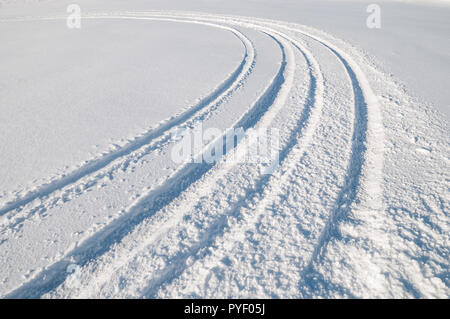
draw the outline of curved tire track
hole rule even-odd
[[[126,156],[148,144],[173,129],[190,120],[195,121],[203,115],[218,107],[222,103],[225,98],[228,98],[241,86],[252,71],[255,63],[255,50],[250,40],[237,30],[220,25],[211,23],[204,23],[198,22],[198,24],[202,24],[230,31],[241,41],[245,49],[244,57],[238,67],[211,93],[204,98],[197,104],[178,115],[166,120],[156,128],[140,135],[134,138],[133,142],[88,163],[61,178],[41,186],[36,190],[29,192],[21,198],[5,204],[0,210],[0,216],[22,207],[37,199],[42,199],[59,190],[77,182],[81,179],[102,169],[114,161],[118,159]],[[136,17],[135,19],[192,23],[192,21],[185,21],[173,19],[143,18]],[[127,19],[124,17],[106,17],[109,19]],[[41,20],[48,20],[51,18],[44,18]]]
[[[322,111],[323,80],[318,63],[310,52],[296,40],[278,29],[299,33],[310,38],[324,46],[333,53],[346,69],[353,89],[355,112],[352,149],[344,185],[339,193],[338,198],[307,266],[302,273],[302,278],[309,278],[313,272],[314,264],[320,262],[320,257],[331,239],[338,235],[338,226],[341,219],[345,218],[358,201],[358,209],[382,210],[381,194],[382,196],[381,182],[383,159],[383,135],[380,111],[376,99],[364,74],[350,56],[325,40],[301,29],[265,20],[205,15],[146,13],[132,13],[135,17],[124,15],[119,18],[147,19],[189,19],[193,23],[206,23],[217,22],[254,29],[268,33],[280,46],[283,53],[283,61],[277,75],[265,92],[251,108],[231,128],[243,127],[245,131],[257,126],[268,127],[276,115],[283,107],[292,84],[286,85],[293,72],[292,52],[285,54],[293,44],[304,56],[310,70],[310,85],[308,101],[300,118],[296,129],[292,132],[286,147],[282,150],[281,161],[285,160],[294,147],[302,144],[295,158],[301,157],[312,141],[314,132],[319,122]],[[125,215],[83,243],[62,260],[41,273],[34,279],[8,295],[8,297],[39,297],[48,292],[54,291],[67,277],[65,270],[70,261],[84,267],[99,259],[121,241],[138,226],[177,198],[212,169],[214,165],[205,163],[196,166],[188,165],[182,167],[173,174],[161,185],[153,189],[134,206],[129,209]],[[235,214],[243,202],[228,208],[226,212],[209,227],[201,241],[173,258],[168,266],[155,276],[143,291],[144,296],[155,296],[160,286],[181,275],[187,267],[186,261],[201,250],[212,245],[215,239],[221,235],[227,225],[226,217]],[[282,189],[275,188],[269,195],[264,192],[264,186],[271,182],[270,177],[263,177],[256,182],[255,189],[246,194],[256,198],[261,197],[260,206],[267,205],[266,200]],[[133,249],[134,255],[164,234],[167,228],[162,227],[159,233],[150,235],[149,240]],[[223,85],[228,86],[222,93],[227,91],[236,82],[231,78],[237,78],[244,67],[244,59],[239,67]],[[165,131],[183,123],[196,112],[204,107],[199,107],[194,111],[188,109],[190,115],[177,118]],[[128,259],[112,266],[107,272],[111,274],[126,263]],[[217,171],[212,172],[221,176],[227,174],[227,169],[221,169],[216,166]],[[208,153],[211,144],[202,151]],[[118,18],[117,16],[104,16],[104,18]],[[151,141],[151,137],[146,143],[142,143],[139,148]],[[280,178],[289,178],[288,173]],[[89,283],[99,278],[90,278]],[[107,280],[103,275],[99,280]],[[100,285],[97,281],[91,285]]]
[[[309,280],[315,276],[313,267],[315,263],[320,263],[320,259],[326,249],[328,243],[334,238],[339,238],[339,222],[349,216],[352,209],[365,210],[383,212],[381,177],[382,176],[383,162],[384,135],[380,107],[376,98],[365,75],[355,61],[347,54],[329,42],[317,36],[302,30],[283,25],[277,22],[268,22],[257,18],[257,22],[301,34],[319,43],[331,51],[345,68],[352,85],[355,104],[354,110],[355,117],[354,121],[352,150],[347,171],[347,177],[335,203],[335,207],[331,213],[321,234],[307,267],[302,272],[302,278]],[[242,18],[228,17],[237,21],[242,21]],[[264,198],[269,198],[275,194],[267,194]],[[255,19],[248,20],[244,17],[244,21],[254,21]]]
[[[304,48],[301,48],[301,44],[287,37],[282,35],[274,30],[263,28],[264,32],[272,33],[281,37],[292,43],[301,53],[305,58],[310,69],[310,77],[311,79],[307,101],[301,116],[297,124],[297,128],[292,133],[287,144],[286,148],[281,151],[280,158],[282,162],[295,144],[298,139],[302,139],[303,149],[306,149],[310,142],[315,128],[320,118],[323,89],[323,82],[317,62],[309,51]],[[168,267],[155,274],[148,286],[142,292],[143,296],[148,297],[154,296],[161,285],[168,282],[182,273],[185,269],[187,260],[212,244],[216,237],[220,236],[222,231],[227,225],[227,217],[232,216],[237,211],[238,207],[242,202],[238,201],[236,205],[227,208],[227,211],[206,229],[201,236],[201,241],[167,261]],[[163,225],[151,231],[140,229],[141,234],[152,233],[148,240],[134,240],[140,243],[130,251],[123,253],[129,259],[152,242],[156,242],[163,236],[170,226]],[[98,287],[102,284],[98,280],[107,280],[108,277],[104,271],[110,274],[122,266],[124,261],[119,258],[119,262],[106,265],[109,270],[104,270],[101,275],[91,279],[86,283],[90,286]],[[253,192],[259,193],[262,192],[263,186],[269,182],[269,177],[265,176],[256,183],[255,189],[246,191],[246,196],[254,196]],[[209,177],[216,180],[219,176],[223,176],[227,170],[218,168]],[[273,116],[268,116],[265,121],[261,120],[258,124],[267,126],[273,118]],[[183,215],[178,213],[177,217],[172,217],[166,223],[172,225],[175,219],[180,219]],[[275,114],[279,110],[271,108],[271,115]],[[201,196],[206,196],[203,192]]]
[[[199,179],[215,165],[204,162],[198,165],[192,164],[184,165],[168,178],[164,182],[151,190],[144,196],[120,218],[116,220],[84,242],[70,253],[61,261],[48,268],[33,279],[8,295],[7,298],[37,298],[50,291],[62,283],[69,274],[65,271],[68,265],[74,262],[81,267],[103,254],[116,244],[134,228],[177,197],[193,183]],[[277,105],[276,112],[285,104],[278,100],[285,100],[289,91],[289,85],[284,89],[285,79],[292,70],[292,65],[289,69],[285,53],[284,40],[271,36],[281,47],[283,54],[283,60],[276,75],[264,92],[253,105],[250,109],[245,112],[237,122],[219,138],[224,139],[230,129],[242,128],[246,131],[254,126],[268,114],[270,117],[270,112],[273,105]],[[204,148],[202,155],[207,154],[216,141],[213,141]]]

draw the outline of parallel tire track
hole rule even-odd
[[[61,261],[53,265],[38,275],[34,279],[8,295],[7,298],[29,297],[33,298],[39,297],[53,289],[63,282],[68,275],[66,269],[69,264],[75,262],[78,266],[83,266],[105,253],[138,225],[177,197],[193,183],[199,179],[215,165],[204,162],[200,164],[190,164],[184,165],[174,173],[162,184],[150,190],[148,194],[144,196],[120,218],[113,222],[80,245]],[[253,105],[250,109],[245,112],[237,122],[219,138],[224,140],[229,130],[241,128],[245,131],[255,126],[266,114],[270,115],[271,107],[276,104],[278,112],[283,105],[291,84],[286,85],[286,77],[290,78],[289,72],[293,71],[293,61],[287,62],[286,57],[284,40],[275,35],[271,37],[279,44],[283,54],[283,60],[276,75],[264,92]],[[200,156],[207,154],[216,142],[216,140],[206,146]],[[292,59],[292,52],[287,55]]]
[[[307,101],[303,113],[297,123],[297,128],[292,132],[288,142],[286,148],[281,151],[280,158],[281,163],[285,159],[294,145],[300,140],[302,141],[302,149],[306,149],[311,141],[312,135],[320,119],[323,89],[323,81],[318,64],[310,52],[296,41],[271,29],[266,28],[262,28],[263,31],[284,38],[297,48],[303,55],[310,69],[310,86]],[[227,226],[227,217],[232,215],[239,210],[237,205],[243,205],[239,200],[237,204],[227,208],[226,212],[204,231],[204,234],[200,236],[202,240],[173,258],[168,262],[168,267],[157,273],[142,293],[144,297],[154,297],[159,286],[168,282],[182,273],[186,267],[186,262],[190,257],[194,256],[201,250],[203,250],[212,244],[217,236],[221,235],[221,230]],[[156,242],[161,238],[174,222],[174,216],[166,223],[170,225],[158,228],[156,231],[147,231],[141,230],[142,233],[152,233],[148,240],[143,241],[131,251],[127,251],[126,256],[129,259],[153,241]],[[261,192],[265,184],[271,179],[267,176],[263,176],[260,180],[257,181],[254,189],[246,191],[246,196],[255,196],[254,192]],[[101,275],[91,279],[87,284],[90,286],[101,286],[100,281],[107,280],[108,276],[103,271]],[[119,267],[123,266],[123,259],[116,263],[108,264],[108,274],[116,271]],[[218,168],[208,177],[216,179],[226,173],[226,169],[222,169]],[[266,127],[273,117],[273,116],[265,117]],[[271,109],[271,114],[273,115],[278,111]],[[258,124],[259,125],[264,125],[263,118]],[[177,219],[181,218],[182,214],[179,214]],[[202,192],[202,196],[207,195]],[[245,198],[241,199],[245,202]]]
[[[354,209],[382,210],[382,197],[381,180],[383,164],[383,134],[380,111],[376,98],[363,72],[351,57],[331,43],[301,28],[273,21],[240,17],[210,15],[206,14],[183,14],[152,12],[94,15],[90,18],[151,19],[204,24],[227,29],[239,37],[246,49],[246,54],[240,65],[220,87],[199,104],[176,117],[123,149],[82,168],[66,178],[62,179],[0,209],[0,215],[7,213],[38,198],[46,196],[104,167],[116,159],[126,156],[172,129],[188,121],[199,112],[208,112],[222,96],[231,94],[251,72],[255,54],[249,40],[234,28],[216,24],[221,23],[233,26],[254,29],[268,34],[281,47],[283,59],[277,74],[265,91],[252,106],[229,129],[242,128],[246,131],[253,128],[269,128],[277,115],[285,105],[292,86],[295,62],[292,45],[302,54],[309,68],[310,85],[306,104],[296,127],[292,132],[280,155],[282,165],[295,148],[296,152],[290,160],[299,160],[311,144],[322,114],[324,83],[319,64],[312,53],[296,39],[282,31],[287,31],[310,38],[328,49],[346,69],[353,90],[354,104],[353,140],[344,185],[338,194],[335,206],[328,219],[306,267],[302,270],[302,279],[313,276],[315,263],[319,263],[328,243],[338,235],[339,222]],[[203,178],[217,179],[226,175],[230,167],[203,163],[198,165],[183,165],[160,185],[153,188],[122,216],[81,244],[61,260],[54,264],[18,289],[10,293],[7,297],[40,297],[62,286],[67,278],[66,268],[69,263],[75,263],[80,266],[92,267],[128,236],[132,236],[135,229],[167,206],[189,188]],[[188,267],[187,260],[202,250],[213,245],[214,241],[222,235],[227,225],[227,216],[236,215],[249,198],[244,198],[225,208],[220,218],[216,219],[201,235],[200,241],[173,257],[168,265],[155,275],[142,291],[144,297],[154,297],[161,286],[180,276]],[[183,216],[180,212],[175,220],[168,220],[165,225],[150,235],[141,234],[144,240],[127,251],[125,246],[126,258],[107,266],[101,276],[89,278],[87,285],[98,288],[115,272],[145,248],[153,244],[180,221]],[[246,190],[246,195],[258,201],[256,211],[262,211],[271,199],[283,190],[279,187],[265,188],[269,184],[283,185],[290,177],[288,171],[277,180],[267,176],[257,176],[252,189]],[[203,149],[202,154],[207,154],[217,139]],[[243,146],[238,143],[236,150]],[[225,133],[219,139],[225,139]]]
[[[381,120],[380,109],[375,96],[371,89],[365,76],[353,59],[327,41],[303,31],[273,23],[267,23],[267,25],[275,26],[301,34],[310,38],[324,46],[334,54],[346,70],[353,89],[354,101],[354,120],[352,149],[344,185],[337,198],[334,209],[331,213],[325,227],[322,232],[307,267],[302,272],[302,279],[307,280],[314,276],[313,263],[320,263],[320,257],[326,249],[328,243],[335,237],[339,236],[338,226],[340,221],[346,217],[355,208],[355,204],[358,200],[358,209],[382,211],[381,191],[381,181],[383,162],[383,133]],[[235,22],[247,25],[254,21],[230,18]],[[149,290],[153,296],[157,287],[163,281],[159,280],[157,285],[153,284]],[[263,195],[262,204],[266,198],[271,198],[274,193]],[[230,211],[235,211],[238,207],[234,207]],[[174,278],[166,274],[167,278]],[[178,273],[182,272],[177,268]]]
[[[356,206],[354,202],[358,202],[358,210],[383,211],[381,178],[383,166],[384,135],[382,126],[381,111],[376,97],[372,90],[366,77],[357,64],[350,56],[329,42],[317,36],[303,30],[278,23],[264,20],[256,19],[260,23],[300,34],[306,36],[322,45],[335,55],[345,68],[352,85],[355,104],[354,111],[355,117],[354,121],[352,150],[344,184],[335,204],[335,209],[331,212],[325,227],[322,232],[307,267],[302,271],[302,276],[306,281],[314,276],[313,264],[320,263],[321,257],[326,249],[328,243],[334,238],[339,236],[339,222],[347,217]],[[237,21],[254,21],[254,19],[228,17]],[[275,194],[266,194],[265,198],[270,198]]]
[[[230,31],[242,42],[245,50],[244,56],[241,62],[228,78],[223,81],[215,90],[205,97],[197,104],[183,112],[166,120],[156,128],[146,132],[134,138],[132,142],[97,159],[91,161],[72,172],[47,184],[41,186],[18,199],[8,203],[0,208],[0,216],[4,215],[19,208],[28,204],[36,199],[43,199],[55,192],[77,182],[83,178],[96,172],[104,168],[114,161],[130,154],[162,136],[166,133],[188,121],[195,121],[219,106],[224,100],[230,98],[235,91],[244,84],[245,81],[252,71],[255,63],[255,50],[251,41],[236,29],[231,28],[218,24],[187,21],[173,19],[129,17],[113,17],[104,17],[102,18],[115,19],[141,19],[201,24]],[[40,20],[52,20],[61,18],[43,18]],[[10,21],[23,21],[15,19]]]

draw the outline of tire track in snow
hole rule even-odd
[[[352,151],[347,172],[347,178],[335,204],[335,208],[331,213],[312,255],[308,265],[302,273],[303,281],[316,278],[314,268],[314,263],[320,263],[320,259],[326,249],[329,242],[334,238],[339,238],[339,222],[349,216],[353,209],[364,210],[374,210],[383,213],[381,178],[382,180],[383,154],[383,145],[384,141],[380,110],[377,100],[364,74],[351,58],[325,41],[311,35],[307,35],[329,49],[344,66],[352,83],[355,108],[354,112],[355,116],[354,122]]]
[[[28,204],[37,199],[43,199],[53,193],[79,181],[85,177],[94,173],[104,168],[114,161],[121,158],[125,157],[164,135],[166,133],[188,121],[194,122],[200,120],[203,116],[219,106],[227,99],[231,97],[236,90],[240,88],[251,73],[255,64],[255,50],[252,42],[239,31],[222,25],[211,23],[194,22],[187,20],[177,19],[158,19],[135,17],[123,17],[107,16],[94,18],[123,19],[136,19],[151,20],[201,24],[229,31],[235,35],[243,44],[245,51],[244,56],[237,68],[232,72],[230,76],[217,87],[214,91],[209,94],[194,106],[189,108],[178,115],[163,121],[159,126],[144,133],[134,138],[133,141],[124,146],[101,157],[91,161],[72,172],[60,178],[41,186],[18,199],[5,204],[0,210],[0,216],[7,214]],[[37,20],[33,18],[20,19],[2,20],[5,21],[22,21]],[[40,20],[66,19],[58,17],[59,18],[41,18]]]
[[[369,209],[378,209],[382,208],[380,179],[382,166],[382,139],[381,120],[376,99],[369,86],[365,76],[353,60],[343,52],[326,41],[304,31],[282,25],[276,26],[303,34],[317,41],[328,48],[342,63],[347,71],[352,84],[355,98],[355,115],[352,151],[345,184],[340,193],[334,209],[322,234],[307,268],[302,274],[306,277],[311,276],[313,269],[313,264],[320,262],[320,257],[325,250],[328,242],[338,235],[337,230],[339,221],[350,212],[350,205],[358,201],[358,206]],[[99,236],[95,235],[84,245],[71,255],[77,264],[84,265],[89,261],[99,257],[116,243],[119,243],[129,230],[140,224],[149,215],[143,216],[151,211],[155,212],[175,198],[212,168],[206,166],[201,169],[191,169],[176,175],[174,179],[169,179],[156,191],[151,192],[146,200],[149,203],[139,203],[138,208],[140,218],[117,222],[117,227],[114,232],[108,233],[110,229],[104,234]],[[55,287],[66,278],[64,260],[61,264],[57,264],[38,276],[38,278],[12,293],[10,296],[39,296]],[[170,267],[146,288],[145,295],[153,295],[162,283],[170,279],[181,270]],[[244,117],[248,128],[256,125],[261,118],[255,112],[253,116]],[[243,26],[248,26],[256,21],[254,19],[248,21],[243,18],[232,17]],[[211,19],[230,23],[229,17],[207,15]],[[193,254],[187,254],[175,262],[179,265]],[[102,241],[102,239],[109,243],[105,247],[100,244],[94,248],[96,241]],[[204,239],[203,245],[209,245],[215,237]],[[41,284],[38,279],[44,277],[51,278],[45,284]],[[215,223],[220,228],[227,223],[223,220],[219,220]],[[183,181],[184,185],[178,187],[176,181]],[[266,21],[259,21],[267,26],[271,24]],[[187,176],[195,177],[191,180],[185,180]],[[202,19],[203,15],[198,15],[196,19]],[[80,264],[77,258],[83,261]],[[191,253],[195,253],[195,248]]]
[[[347,73],[353,89],[355,118],[354,120],[352,149],[345,181],[336,201],[335,206],[328,219],[307,266],[302,272],[302,279],[307,280],[314,278],[313,264],[319,262],[322,255],[326,249],[328,243],[335,238],[340,238],[338,229],[340,221],[348,216],[353,209],[364,210],[374,210],[382,213],[382,197],[381,181],[383,162],[383,134],[380,110],[377,100],[367,80],[365,75],[351,57],[328,42],[318,37],[300,30],[277,24],[267,24],[274,25],[299,33],[316,41],[332,52],[344,67]],[[237,21],[242,22],[241,18],[229,17]],[[263,202],[270,196],[263,197]]]
[[[321,257],[326,250],[328,243],[335,238],[339,238],[339,222],[348,217],[352,210],[356,209],[360,211],[377,211],[383,214],[382,191],[381,183],[383,164],[384,135],[380,107],[376,98],[365,75],[355,61],[347,54],[329,42],[317,36],[299,29],[289,27],[279,23],[256,19],[256,21],[278,27],[304,35],[324,46],[340,61],[346,70],[352,86],[355,103],[354,111],[355,117],[354,121],[352,150],[346,177],[344,184],[333,209],[316,245],[307,266],[302,272],[303,284],[305,284],[305,280],[316,279],[317,275],[313,269],[315,263],[320,263]],[[243,19],[230,16],[229,18],[239,20]]]
[[[280,154],[280,164],[284,166],[287,158],[291,164],[299,161],[303,156],[309,146],[313,141],[313,135],[320,121],[322,113],[323,96],[324,88],[323,86],[324,80],[317,61],[311,53],[304,48],[300,50],[301,44],[297,41],[287,38],[299,50],[304,54],[310,69],[310,75],[311,81],[308,100],[309,100],[305,106],[296,129],[292,131],[290,140]],[[252,212],[249,221],[243,221],[247,228],[239,231],[237,233],[243,234],[255,224],[258,214],[262,214],[264,209],[275,195],[281,192],[281,189],[291,177],[291,172],[295,165],[285,170],[279,179],[273,175],[269,180],[261,181],[262,186],[256,186],[254,191],[246,192],[246,196],[234,206],[227,208],[227,213],[223,215],[236,217],[240,214],[239,209],[244,206],[249,206],[248,202],[256,201],[256,207],[250,204]],[[150,289],[142,296],[147,297],[155,297],[160,284],[152,284]],[[177,269],[177,273],[181,274],[186,268],[192,266],[191,261],[188,266],[186,266],[182,269]],[[223,227],[227,227],[227,221],[226,220],[221,222]],[[231,241],[236,240],[238,243],[242,238],[235,238],[231,237]],[[220,227],[210,227],[221,233]],[[227,242],[226,247],[231,247],[234,245]],[[214,268],[209,262],[207,268]],[[237,227],[235,224],[227,228],[232,227]],[[264,183],[268,186],[264,189]],[[200,260],[198,258],[194,263]],[[212,241],[209,246],[213,245]],[[171,279],[175,279],[173,275]],[[171,268],[173,266],[171,261]]]
[[[267,32],[271,32],[285,38],[293,44],[301,53],[305,59],[310,70],[310,85],[306,104],[298,121],[296,129],[292,131],[286,146],[281,152],[280,158],[282,162],[295,144],[301,138],[303,151],[310,144],[312,136],[320,118],[322,109],[323,81],[317,62],[309,51],[304,48],[297,42],[282,35],[274,30],[264,30]],[[169,266],[158,272],[141,294],[146,297],[151,297],[155,295],[159,287],[181,274],[187,266],[186,261],[200,251],[211,245],[216,237],[221,235],[221,231],[227,226],[227,218],[236,213],[238,206],[243,205],[242,201],[238,201],[235,205],[227,208],[227,211],[220,216],[205,230],[201,236],[201,241],[190,247],[166,262]],[[181,222],[182,212],[178,212],[176,216],[171,218],[159,227],[155,227],[156,232],[145,229],[140,229],[139,233],[144,234],[141,239],[135,238],[133,242],[140,242],[137,246],[133,246],[132,250],[122,251],[120,255],[125,258],[112,263],[108,259],[107,269],[90,277],[86,284],[92,287],[98,287],[108,280],[109,276],[123,266],[138,253],[152,242],[158,242],[160,237],[178,222]],[[259,180],[255,189],[247,191],[246,195],[255,195],[251,192],[260,192],[269,179],[267,176]],[[211,172],[210,178],[217,180],[225,174],[228,170],[218,168],[218,171]],[[206,187],[201,190],[202,197],[206,195],[204,191],[211,190]],[[144,233],[152,233],[151,237],[146,239]],[[274,117],[267,117],[270,119],[266,123],[267,126]],[[183,212],[191,208],[183,207]],[[89,295],[81,295],[86,298]],[[135,273],[137,278],[140,274]]]
[[[247,205],[248,197],[255,198],[259,196],[262,198],[261,203],[274,194],[264,195],[265,187],[273,182],[272,177],[267,175],[259,178],[253,187],[245,192],[246,196],[230,207],[206,230],[201,242],[190,249],[188,253],[184,253],[170,261],[170,266],[168,266],[158,278],[152,280],[150,284],[143,290],[142,297],[147,298],[155,298],[161,286],[170,282],[181,275],[191,264],[196,262],[196,260],[187,262],[189,258],[196,255],[202,250],[213,245],[215,240],[222,235],[228,224],[228,217],[234,217],[241,212],[239,210],[242,206]],[[310,70],[309,75],[310,79],[310,83],[307,100],[296,127],[292,132],[285,146],[280,152],[280,164],[281,166],[299,140],[302,145],[299,153],[303,154],[311,143],[312,136],[317,126],[320,119],[322,110],[323,82],[323,78],[317,62],[310,52],[298,42],[289,37],[274,30],[269,31],[287,40],[303,55]]]
[[[368,210],[383,213],[382,192],[381,184],[383,164],[384,135],[380,107],[376,98],[365,75],[357,64],[350,56],[329,42],[307,32],[277,23],[268,23],[268,24],[301,34],[310,38],[327,48],[342,64],[346,70],[352,86],[355,103],[354,110],[355,117],[354,121],[352,150],[346,178],[333,210],[330,215],[315,247],[312,255],[306,266],[301,272],[302,281],[299,286],[303,288],[320,279],[320,275],[314,270],[314,265],[320,263],[329,242],[335,238],[339,238],[339,223],[351,214],[352,210],[366,211]],[[265,196],[263,200],[271,196]]]
[[[314,269],[314,265],[320,263],[329,242],[335,238],[339,238],[339,223],[351,214],[352,210],[356,209],[360,211],[369,210],[383,213],[382,192],[381,180],[383,165],[384,134],[382,127],[381,111],[377,99],[370,86],[365,75],[354,60],[344,52],[327,41],[309,33],[276,23],[269,24],[302,34],[318,42],[332,52],[345,68],[352,85],[355,104],[354,111],[355,117],[354,121],[352,150],[347,171],[347,177],[333,209],[315,247],[312,255],[306,266],[301,272],[302,281],[300,286],[310,286],[312,282],[320,280],[320,275]]]
[[[158,277],[154,278],[144,292],[144,296],[149,297],[154,295],[162,284],[167,282],[183,272],[188,258],[195,254],[201,249],[211,244],[217,234],[212,232],[206,232],[209,236],[203,239],[203,241],[182,254],[171,260],[170,264]],[[348,65],[344,63],[344,65],[347,70],[352,81],[352,87],[355,93],[355,115],[354,142],[352,148],[352,158],[359,158],[358,154],[355,150],[360,150],[361,144],[364,139],[361,139],[361,130],[364,134],[365,130],[366,130],[364,124],[362,126],[360,122],[364,123],[363,119],[363,115],[361,115],[361,109],[358,109],[361,97],[363,93],[355,81],[355,77]],[[221,229],[226,226],[226,219],[221,218],[215,222],[209,229]],[[347,179],[346,185],[344,187],[345,191],[342,191],[341,194],[346,194],[347,187],[348,182],[354,183],[356,179]],[[349,168],[349,172],[355,172],[355,164],[351,162]],[[312,132],[315,130],[310,130],[306,135],[309,141],[312,137]],[[316,127],[319,117],[314,117],[312,122],[316,124],[311,127]],[[232,207],[229,211],[229,215],[233,213],[237,207]],[[360,176],[361,170],[356,170],[356,176]],[[354,187],[355,195],[356,193],[356,184],[349,184]],[[262,202],[264,205],[264,200],[271,196],[264,196]],[[330,223],[334,225],[336,221],[332,219]],[[304,149],[297,154],[303,154]],[[321,237],[321,242],[323,242],[322,235]],[[345,195],[339,195],[340,198]],[[337,52],[331,51],[335,54]],[[335,212],[331,214],[334,216]],[[298,47],[298,42],[296,46]]]
[[[180,168],[161,184],[152,189],[123,215],[85,241],[71,252],[62,260],[54,264],[39,274],[33,279],[7,295],[7,298],[16,298],[21,297],[32,298],[39,297],[55,288],[64,281],[68,275],[66,271],[67,266],[72,263],[82,266],[99,257],[116,244],[139,224],[165,206],[171,201],[177,197],[192,184],[199,179],[215,165],[202,162],[202,164],[188,164]],[[281,47],[283,54],[283,60],[276,75],[264,92],[253,105],[250,109],[245,112],[237,122],[229,129],[242,128],[246,131],[256,125],[263,117],[271,109],[272,105],[277,105],[277,111],[285,104],[276,100],[285,100],[290,89],[290,85],[285,86],[285,79],[288,68],[285,53],[285,49],[281,42],[272,37]],[[205,147],[201,155],[206,154],[216,142],[217,139]],[[218,138],[224,139],[228,131]],[[282,97],[278,96],[282,93]]]
[[[5,235],[14,229],[19,230],[23,223],[38,213],[40,218],[40,212],[49,210],[57,205],[82,195],[104,178],[111,177],[114,172],[121,169],[125,170],[131,161],[135,162],[144,156],[163,147],[172,141],[170,131],[188,126],[212,116],[213,112],[230,99],[238,90],[242,88],[253,70],[256,62],[256,52],[253,43],[237,29],[230,28],[219,24],[199,22],[195,24],[202,24],[230,31],[238,37],[244,45],[245,53],[240,65],[215,91],[193,108],[188,109],[180,115],[176,116],[153,131],[133,142],[129,145],[114,152],[109,156],[100,159],[100,166],[93,167],[89,166],[80,168],[84,175],[80,176],[74,176],[70,175],[59,183],[49,185],[42,190],[36,192],[18,202],[13,203],[11,207],[0,210],[0,215],[5,214],[0,220],[0,233]],[[170,19],[146,18],[148,20],[194,23],[190,21]],[[39,199],[32,207],[20,208],[16,211],[18,206]],[[111,18],[131,19],[132,17],[112,17]],[[59,187],[65,188],[58,193]],[[49,197],[48,191],[55,196]]]

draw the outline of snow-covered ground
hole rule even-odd
[[[368,1],[280,1],[270,0],[118,1],[77,1],[82,11],[81,29],[66,28],[67,6],[74,1],[0,1],[0,296],[35,298],[105,297],[109,298],[238,297],[301,298],[307,297],[450,298],[449,255],[450,143],[449,133],[450,7],[447,1],[380,1],[381,29],[366,27]],[[187,163],[174,160],[174,150],[183,140],[182,130],[201,126],[204,132],[214,130],[220,133],[205,139],[205,148],[196,148],[196,155],[211,156],[211,149],[232,130],[278,132],[278,164],[267,174],[267,163],[229,160],[246,151],[250,137],[246,136],[216,162]]]

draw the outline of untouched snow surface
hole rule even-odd
[[[66,1],[3,1],[0,10],[0,151],[0,296],[7,298],[157,298],[178,297],[201,298],[259,297],[280,298],[450,298],[449,251],[450,145],[448,115],[449,24],[447,4],[425,5],[382,1],[383,27],[373,31],[365,26],[367,1],[302,1],[135,1],[80,1],[83,14],[81,30],[66,29]],[[215,163],[174,162],[173,151],[180,141],[179,132],[201,126],[205,129],[218,129],[221,135],[204,140],[208,144],[195,153],[206,157],[231,129],[274,131],[279,133],[279,164],[268,175],[265,163],[246,161],[235,163],[232,159],[244,153],[252,135],[247,135]]]

